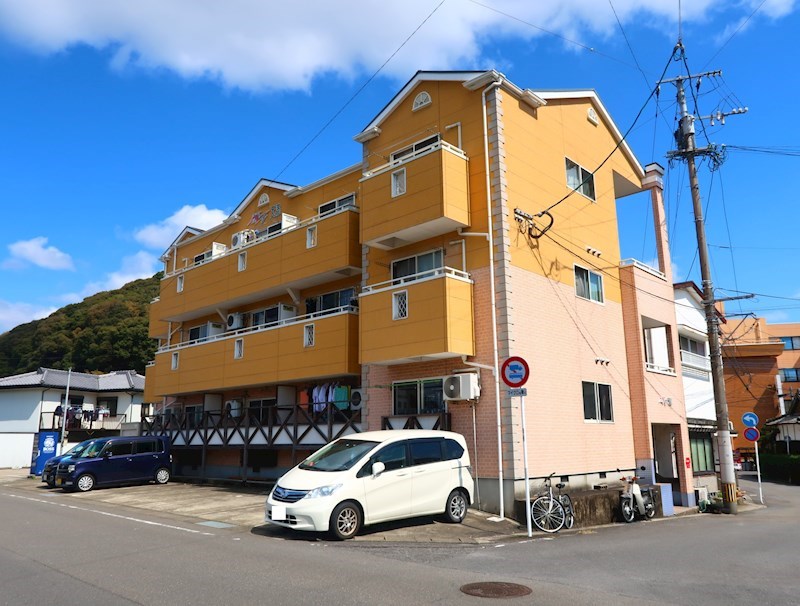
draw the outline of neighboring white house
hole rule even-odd
[[[707,329],[702,292],[693,282],[674,283],[676,316],[681,359],[682,376],[691,452],[691,459],[696,489],[704,488],[715,492],[718,488],[716,473],[718,458],[715,436],[716,432],[716,411],[709,353]]]
[[[120,371],[99,375],[41,368],[36,371],[0,378],[0,468],[16,468],[29,467],[39,431],[66,429],[65,443],[72,444],[94,436],[120,434],[126,424],[140,422],[145,377],[132,370]],[[69,378],[69,404],[65,403]]]

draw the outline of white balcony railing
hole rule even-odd
[[[444,141],[440,140],[428,146],[412,152],[388,163],[382,165],[363,173],[363,178],[366,179],[396,168],[399,166],[431,153],[440,149],[447,151],[465,160],[468,159],[465,153],[459,148]]]
[[[397,278],[374,284],[364,286],[360,296],[365,296],[390,289],[402,285],[420,282],[443,277],[449,277],[470,283],[472,282],[469,273],[449,267],[441,267]]]
[[[620,261],[620,267],[632,266],[661,279],[666,281],[666,275],[660,271],[638,260],[632,258],[628,258]]]
[[[706,371],[710,371],[711,367],[710,360],[708,357],[681,350],[681,361],[683,365],[696,369]]]
[[[655,372],[672,376],[676,376],[674,368],[666,366],[651,362],[646,362],[645,364],[647,372]]]

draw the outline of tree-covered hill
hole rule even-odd
[[[7,376],[35,370],[40,367],[66,369],[70,367],[79,372],[105,372],[133,369],[143,375],[146,363],[154,357],[155,342],[148,337],[148,316],[150,303],[159,293],[160,272],[151,278],[133,281],[117,290],[101,292],[85,299],[81,302],[63,307],[46,318],[21,325],[0,336],[0,376]]]

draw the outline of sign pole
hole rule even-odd
[[[527,529],[528,537],[532,537],[531,512],[530,485],[529,479],[528,462],[529,462],[527,444],[526,419],[525,397],[520,395],[521,411],[521,416],[522,442],[524,458],[525,491],[526,513]]]
[[[758,440],[754,441],[755,447],[755,453],[757,476],[758,480],[759,494],[759,500],[762,505],[764,505],[764,502],[762,490],[762,486],[760,468],[759,449]]]

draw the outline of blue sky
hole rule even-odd
[[[629,129],[672,53],[678,34],[678,0],[565,0],[545,6],[519,0],[411,0],[376,4],[367,0],[295,1],[279,8],[256,0],[205,1],[41,0],[0,0],[0,210],[0,332],[45,315],[66,304],[160,270],[159,255],[186,224],[207,229],[229,214],[262,176],[301,186],[360,160],[360,145],[351,140],[418,69],[498,69],[523,89],[595,88],[622,132]],[[681,30],[691,71],[723,69],[723,76],[702,81],[697,97],[700,116],[743,105],[750,111],[706,130],[711,142],[761,150],[730,149],[725,164],[713,174],[702,164],[700,177],[717,296],[758,292],[757,298],[727,305],[730,312],[755,312],[773,322],[800,321],[798,212],[793,175],[797,174],[800,131],[792,110],[797,35],[800,25],[796,0],[694,0],[681,8]],[[643,165],[655,160],[668,168],[666,194],[676,281],[700,280],[685,165],[669,166],[664,154],[674,147],[675,92],[673,85],[663,85],[657,102],[648,103],[628,140]],[[656,256],[647,199],[635,197],[619,202],[623,256],[650,262]],[[681,74],[682,63],[671,62],[666,76]]]

